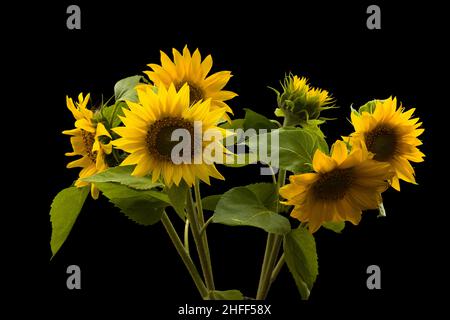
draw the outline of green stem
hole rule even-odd
[[[281,246],[282,240],[282,236],[273,234],[269,234],[267,238],[266,246],[266,250],[264,256],[263,264],[261,272],[260,281],[258,286],[257,297],[255,297],[259,300],[265,299],[268,293],[270,286],[271,282],[270,281],[272,273],[274,269],[276,260],[278,257]],[[286,171],[280,168],[278,175],[278,179],[276,185],[276,191],[279,195],[279,190],[285,183]],[[279,206],[277,201],[277,210],[279,213]]]
[[[189,255],[189,219],[186,219],[184,231],[184,245],[185,249]]]
[[[201,229],[200,232],[201,235],[205,232],[207,227],[213,220],[213,216],[211,216],[205,223]]]
[[[270,290],[270,285],[274,282],[278,275],[285,263],[285,254],[283,253],[280,258],[278,262],[274,268],[271,275],[270,280],[269,288]]]
[[[195,197],[197,208],[197,212],[199,224],[199,229],[201,230],[199,233],[204,246],[208,271],[211,283],[212,288],[211,286],[210,290],[215,290],[214,285],[212,269],[212,265],[210,255],[210,253],[205,226],[204,214],[202,204],[202,200],[200,190],[200,179],[195,179],[194,189]]]
[[[188,197],[187,215],[190,222],[191,229],[192,233],[197,249],[198,254],[204,277],[207,289],[211,291],[215,290],[213,278],[212,271],[208,263],[208,259],[209,251],[207,252],[202,238],[200,235],[200,231],[199,222],[196,214],[191,192],[189,192]]]
[[[268,272],[268,267],[270,256],[270,255],[275,238],[275,234],[271,233],[269,233],[267,237],[266,244],[266,246],[261,271],[256,298],[258,300],[264,299],[263,298],[263,288]]]
[[[183,245],[178,235],[169,218],[165,212],[164,212],[161,220],[165,228],[177,251],[189,272],[199,292],[203,299],[208,298],[208,290],[205,285],[198,271],[189,255]]]

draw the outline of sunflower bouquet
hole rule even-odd
[[[90,108],[90,95],[80,93],[77,100],[67,97],[66,103],[75,120],[75,129],[63,131],[69,136],[73,150],[65,155],[78,158],[68,164],[68,168],[81,167],[78,178],[72,186],[59,192],[53,201],[50,213],[52,225],[51,248],[54,256],[65,241],[89,194],[94,200],[103,195],[126,216],[137,223],[147,226],[161,222],[191,277],[202,299],[216,300],[223,299],[237,300],[244,299],[244,294],[235,289],[215,287],[214,276],[206,229],[211,222],[231,226],[248,226],[262,229],[267,235],[265,254],[262,258],[260,278],[255,299],[264,299],[283,266],[287,264],[303,300],[308,298],[318,275],[318,265],[314,234],[321,226],[339,233],[345,226],[345,220],[357,226],[364,210],[377,209],[384,215],[382,193],[390,187],[400,191],[400,180],[415,184],[415,174],[410,162],[423,162],[424,154],[417,148],[422,144],[418,138],[424,131],[418,118],[412,118],[415,109],[407,110],[393,98],[370,101],[357,109],[350,108],[350,119],[355,131],[329,146],[321,129],[328,119],[321,116],[323,111],[336,108],[335,101],[328,91],[311,86],[306,78],[288,74],[282,83],[280,91],[273,89],[276,94],[275,119],[270,119],[250,109],[245,109],[245,118],[232,119],[233,111],[227,103],[238,94],[224,89],[232,75],[228,70],[210,74],[213,64],[211,54],[203,59],[198,49],[191,53],[186,46],[181,53],[173,48],[173,60],[161,51],[161,64],[148,64],[152,71],[144,71],[145,76],[133,76],[118,81],[114,88],[114,100]],[[237,168],[258,164],[262,175],[270,175],[272,181],[234,187],[222,194],[201,197],[201,187],[207,187],[217,179],[225,179],[218,169],[222,166]],[[184,230],[175,230],[172,219],[181,219],[185,226]],[[200,262],[198,267],[190,255],[194,246]],[[188,243],[191,236],[195,243]]]

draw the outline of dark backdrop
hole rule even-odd
[[[442,233],[436,232],[442,220],[438,191],[435,182],[440,173],[435,151],[439,146],[435,138],[440,134],[438,121],[441,117],[436,110],[448,107],[443,95],[441,105],[430,101],[444,94],[436,88],[439,81],[431,72],[441,73],[436,60],[443,53],[437,49],[442,43],[434,16],[443,8],[406,3],[396,6],[379,3],[382,11],[382,30],[366,29],[366,8],[370,3],[332,5],[324,3],[282,2],[244,6],[244,2],[193,3],[124,2],[92,5],[86,1],[66,2],[42,7],[45,17],[34,24],[35,42],[22,52],[29,60],[25,63],[38,95],[34,108],[39,111],[29,119],[39,131],[40,143],[28,145],[31,154],[41,155],[34,163],[39,169],[35,174],[38,188],[31,203],[23,203],[33,236],[26,239],[26,259],[40,267],[38,274],[21,274],[38,293],[35,298],[46,297],[42,306],[67,304],[81,310],[88,305],[98,306],[99,301],[115,301],[99,311],[134,308],[151,314],[164,311],[167,318],[176,313],[177,306],[190,302],[199,302],[199,296],[184,267],[160,224],[150,227],[142,227],[131,222],[103,198],[96,201],[88,200],[67,241],[49,264],[51,226],[48,214],[52,199],[59,190],[70,185],[77,176],[77,171],[65,169],[68,159],[64,155],[70,148],[69,139],[60,132],[73,127],[72,117],[65,105],[65,94],[75,97],[80,91],[90,92],[95,102],[112,95],[114,83],[119,79],[141,73],[148,63],[159,63],[159,49],[170,53],[172,46],[180,50],[187,44],[192,51],[198,47],[203,55],[213,54],[213,71],[230,70],[234,76],[226,87],[240,95],[230,102],[237,118],[243,116],[243,108],[248,107],[272,118],[276,100],[267,86],[277,87],[286,72],[307,76],[313,85],[330,90],[341,109],[327,111],[326,116],[339,118],[322,126],[329,143],[352,130],[347,120],[350,105],[358,106],[373,98],[386,98],[394,94],[407,107],[417,107],[416,115],[424,121],[423,150],[427,156],[424,163],[415,165],[419,186],[402,184],[402,192],[388,190],[384,195],[387,218],[376,218],[376,212],[366,212],[359,226],[350,225],[339,235],[322,229],[315,234],[319,259],[319,276],[308,302],[302,302],[286,267],[272,288],[268,300],[278,314],[305,311],[322,312],[331,311],[337,315],[356,313],[358,306],[365,306],[365,313],[409,310],[436,300],[435,285],[442,286],[439,271],[443,266],[439,257],[447,252],[438,247]],[[256,229],[211,225],[208,229],[217,289],[239,289],[249,296],[255,295],[265,243],[265,233]],[[221,193],[231,187],[268,179],[259,175],[257,165],[240,169],[220,168],[227,181],[214,181],[212,188],[203,188],[205,194]],[[80,265],[82,272],[82,290],[69,292],[66,287],[66,267],[71,264]],[[66,7],[73,2],[81,6],[82,30],[66,30]],[[366,287],[366,267],[372,264],[380,265],[382,289],[370,291]],[[30,292],[30,287],[24,286],[22,290]]]

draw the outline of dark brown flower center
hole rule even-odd
[[[395,155],[397,147],[398,142],[398,138],[395,130],[391,127],[384,125],[380,125],[371,131],[365,134],[365,140],[367,148],[369,151],[375,154],[374,160],[381,161],[389,161]]]
[[[97,155],[97,151],[92,151],[93,146],[95,141],[95,135],[92,133],[81,129],[81,135],[85,149],[87,153],[88,158],[94,163],[96,162]]]
[[[175,146],[182,142],[185,143],[185,138],[190,138],[190,159],[193,159],[195,153],[198,148],[198,143],[196,144],[194,133],[194,127],[193,123],[178,117],[166,118],[160,119],[150,125],[147,134],[146,139],[148,151],[152,156],[156,156],[159,160],[172,162],[172,151]],[[181,137],[177,135],[175,138],[180,140],[172,141],[172,133],[178,129],[186,129],[189,133],[189,137]],[[183,149],[180,149],[180,154],[175,156],[183,157]]]
[[[175,85],[177,91],[181,89],[185,83],[187,83],[189,87],[190,95],[190,105],[191,105],[195,103],[204,98],[204,95],[203,90],[191,82],[189,81],[182,81],[179,83]]]
[[[320,174],[319,178],[312,186],[312,191],[315,199],[325,201],[334,201],[343,199],[345,195],[351,186],[354,179],[353,175],[353,171],[350,167],[350,169],[336,169],[332,171],[326,173]]]

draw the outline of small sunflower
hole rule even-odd
[[[289,176],[290,183],[280,189],[280,195],[286,199],[285,204],[294,206],[291,216],[303,222],[308,222],[309,229],[312,233],[319,229],[323,222],[332,221],[349,221],[356,225],[361,219],[362,210],[378,208],[381,201],[381,193],[389,187],[387,181],[392,175],[389,164],[369,159],[369,153],[363,148],[354,149],[348,154],[346,144],[342,141],[337,141],[333,146],[331,158],[319,150],[315,152],[313,159],[313,168],[315,172]]]
[[[154,182],[161,176],[166,184],[170,186],[174,183],[178,186],[182,178],[191,187],[197,177],[210,185],[210,177],[224,179],[211,161],[205,161],[205,148],[209,147],[212,142],[206,141],[195,135],[195,127],[199,124],[202,132],[215,132],[222,138],[228,135],[227,131],[216,126],[216,125],[226,112],[224,108],[215,109],[211,110],[211,99],[197,101],[194,105],[190,105],[190,86],[186,83],[178,92],[172,83],[167,91],[163,85],[155,94],[150,85],[138,87],[139,104],[127,101],[130,110],[124,109],[124,117],[120,117],[126,127],[117,127],[112,130],[122,137],[113,141],[113,145],[129,153],[128,157],[120,165],[136,165],[132,175],[141,176],[151,174]],[[191,141],[191,148],[188,161],[176,163],[172,160],[172,150],[179,142],[170,140],[175,129],[185,129],[190,133]],[[220,150],[225,156],[227,151],[220,142],[216,141],[220,145]]]
[[[284,83],[282,84],[283,92],[281,93],[275,90],[277,97],[278,107],[275,112],[277,116],[287,117],[288,125],[304,124],[306,121],[319,119],[321,111],[331,108],[334,100],[327,90],[312,87],[308,83],[308,79],[304,77],[300,77],[290,74],[285,77]]]
[[[191,105],[201,100],[211,99],[211,111],[220,108],[225,108],[226,112],[232,113],[232,110],[225,102],[237,96],[234,92],[222,90],[228,82],[232,76],[230,71],[223,71],[215,73],[209,76],[208,75],[212,67],[212,58],[209,54],[202,62],[200,53],[197,48],[192,55],[186,45],[182,54],[173,48],[173,61],[161,50],[161,65],[153,64],[147,65],[154,71],[144,71],[156,87],[164,86],[167,90],[173,82],[178,91],[183,85],[188,84],[190,91],[190,103]],[[229,120],[228,115],[224,114],[225,119]]]
[[[66,97],[67,108],[72,112],[75,119],[75,129],[63,131],[63,134],[71,135],[71,144],[73,148],[73,152],[66,153],[66,156],[83,156],[79,159],[71,162],[67,165],[67,168],[81,167],[82,169],[79,174],[79,179],[75,182],[75,186],[80,187],[88,185],[90,183],[80,180],[106,170],[108,166],[105,160],[105,154],[110,154],[112,150],[112,143],[104,143],[100,137],[112,138],[102,123],[96,123],[93,119],[94,114],[91,110],[87,109],[87,104],[91,95],[87,94],[85,98],[81,92],[78,97],[78,102],[73,102],[72,98]],[[91,194],[94,199],[98,199],[99,190],[91,183]]]
[[[415,172],[409,161],[416,162],[422,162],[425,155],[417,148],[423,143],[416,137],[421,135],[424,131],[418,118],[411,118],[415,110],[414,108],[407,111],[401,106],[397,109],[397,102],[396,98],[391,98],[384,100],[376,100],[374,113],[364,112],[360,115],[352,112],[351,117],[355,132],[350,135],[350,142],[352,145],[356,142],[364,142],[370,152],[374,154],[373,160],[386,162],[390,163],[396,174],[391,180],[391,184],[396,190],[400,190],[399,179],[415,184]]]

